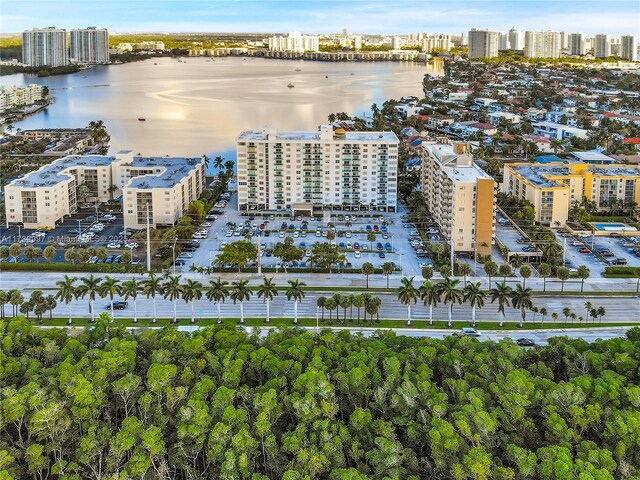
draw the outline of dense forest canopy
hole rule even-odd
[[[611,479],[640,478],[640,328],[629,331],[626,338],[590,343],[558,336],[546,346],[523,350],[508,339],[497,343],[452,336],[443,340],[410,338],[382,332],[372,339],[327,331],[318,334],[290,329],[252,336],[229,327],[208,328],[189,334],[170,328],[143,331],[136,335],[112,324],[104,314],[94,328],[72,333],[57,329],[40,329],[21,318],[0,323],[0,479],[157,479],[446,479]]]

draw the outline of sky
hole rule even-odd
[[[133,32],[282,32],[297,30],[306,33],[336,33],[346,29],[350,32],[370,34],[407,34],[420,31],[431,33],[460,33],[474,27],[506,31],[513,26],[522,30],[551,30],[591,34],[607,33],[613,36],[628,34],[640,35],[640,0],[348,0],[301,0],[295,1],[281,0],[67,0],[0,0],[0,34],[15,33],[35,27],[54,26],[67,29],[89,26],[105,27],[116,33]]]

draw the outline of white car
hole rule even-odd
[[[361,258],[361,254],[360,251],[356,251],[355,254],[355,258],[357,259]]]
[[[425,262],[421,262],[419,265],[419,268],[423,269],[424,268],[432,268],[433,266],[433,264]]]
[[[285,236],[285,232],[283,231],[282,230],[279,234],[279,238],[284,238]]]
[[[299,238],[300,236],[299,232],[297,230],[295,233],[294,231],[293,237],[295,238]]]
[[[107,244],[106,247],[109,248],[117,249],[121,247],[121,244],[117,242],[111,242]]]
[[[193,258],[193,253],[189,252],[184,252],[180,254],[178,258]]]
[[[318,237],[322,237],[322,232],[318,230],[317,232],[316,230],[315,236]]]
[[[233,231],[229,230],[228,229],[225,235],[226,237],[230,237],[233,236]]]
[[[352,235],[350,231],[348,231],[345,233],[345,237],[347,238],[351,238]]]
[[[206,222],[201,224],[201,227],[205,227],[207,228],[212,226],[213,225],[209,222]]]

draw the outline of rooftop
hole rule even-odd
[[[237,141],[263,141],[270,140],[286,142],[293,141],[311,141],[320,142],[321,131],[309,132],[302,131],[292,132],[276,132],[265,129],[261,131],[244,131],[238,136]],[[398,138],[392,131],[372,132],[364,132],[354,131],[352,132],[347,132],[343,135],[333,135],[333,141],[362,142],[371,142],[398,143]]]
[[[579,152],[577,151],[571,152],[571,155],[577,159],[586,163],[616,163],[616,160],[596,150],[589,151]]]
[[[569,175],[569,168],[565,166],[555,165],[546,165],[542,164],[537,166],[527,165],[514,166],[513,170],[524,178],[529,182],[534,185],[541,188],[546,188],[561,187],[562,184],[548,179],[545,175],[560,176]]]
[[[25,188],[31,188],[51,186],[70,179],[74,176],[66,171],[76,166],[96,167],[109,165],[114,161],[114,157],[98,155],[89,155],[83,156],[73,155],[59,159],[32,172],[28,173],[22,177],[13,181],[8,185]]]
[[[148,168],[159,167],[163,171],[150,175],[145,175],[132,178],[125,186],[127,188],[148,189],[159,188],[171,188],[189,175],[190,171],[194,169],[199,164],[204,162],[203,158],[169,157],[151,157],[147,158],[141,157],[134,157],[131,167]]]

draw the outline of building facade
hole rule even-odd
[[[638,61],[637,46],[636,37],[632,35],[621,36],[621,50],[620,57],[630,61]]]
[[[31,105],[44,98],[44,86],[33,84],[25,87],[10,86],[4,87],[0,87],[0,113],[21,106],[26,106]]]
[[[527,200],[533,204],[536,212],[535,221],[549,225],[564,225],[568,218],[569,210],[573,202],[580,201],[584,198],[594,202],[598,209],[606,210],[613,199],[625,205],[640,204],[640,166],[622,165],[618,164],[594,165],[576,162],[568,164],[560,163],[536,164],[506,164],[504,168],[504,180],[501,186],[501,191],[518,198]]]
[[[456,252],[478,253],[485,255],[491,254],[491,247],[494,243],[495,231],[495,183],[492,177],[475,165],[469,144],[464,143],[444,144],[422,144],[421,178],[422,190],[427,207],[438,225],[442,234]]]
[[[524,50],[524,43],[525,39],[524,32],[518,30],[513,27],[509,32],[509,45],[512,50]]]
[[[305,52],[319,52],[319,37],[317,36],[304,35],[297,31],[293,31],[286,36],[274,36],[268,38],[268,46],[269,50],[276,51]]]
[[[491,30],[481,30],[471,29],[468,34],[468,55],[470,59],[479,58],[490,58],[498,56],[499,38],[499,32]]]
[[[569,51],[570,55],[583,56],[585,55],[587,50],[586,47],[586,39],[583,33],[573,33],[569,35]]]
[[[440,51],[450,51],[452,46],[451,37],[447,34],[439,34],[435,35],[427,36],[421,39],[422,45],[422,51],[428,53],[435,50]]]
[[[599,34],[594,37],[593,42],[594,57],[598,58],[606,58],[611,56],[611,40],[609,35],[603,34]]]
[[[78,204],[84,202],[103,202],[122,196],[125,228],[141,228],[145,226],[148,212],[150,225],[155,226],[174,225],[187,211],[189,203],[197,199],[204,188],[205,182],[204,158],[135,157],[130,151],[121,151],[114,157],[97,155],[67,156],[13,181],[5,187],[7,225],[20,223],[26,228],[52,227],[67,216],[77,211]]]
[[[318,132],[277,132],[273,129],[242,132],[237,139],[238,191],[238,210],[294,210],[298,204],[308,208],[331,208],[349,210],[374,209],[382,211],[396,211],[397,189],[398,137],[392,132],[349,132],[339,129],[334,132],[331,126],[323,124]]]
[[[69,64],[67,44],[67,35],[66,30],[52,27],[42,29],[33,28],[35,29],[23,31],[22,56],[24,64],[33,67],[49,66],[50,67],[58,67],[65,66]]]
[[[99,29],[95,27],[88,27],[85,29],[75,29],[70,31],[70,60],[75,63],[88,64],[104,64],[109,62],[109,34],[107,30],[103,28]]]
[[[524,53],[526,58],[559,58],[561,47],[561,37],[559,32],[545,31],[527,31],[525,34],[525,44]]]

